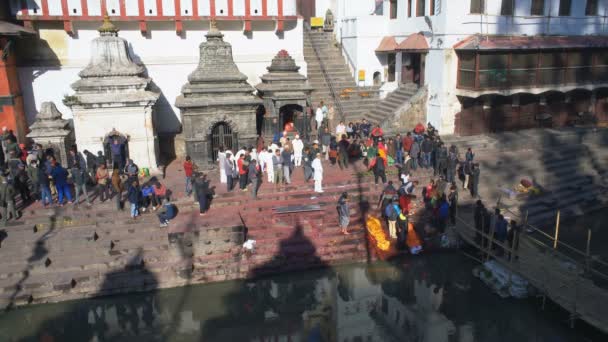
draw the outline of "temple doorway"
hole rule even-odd
[[[103,147],[106,158],[107,161],[111,162],[111,167],[114,168],[125,169],[126,161],[129,157],[128,136],[114,129],[105,135]]]
[[[214,163],[217,159],[219,150],[222,148],[227,149],[234,151],[238,146],[237,133],[232,131],[232,129],[228,123],[224,122],[219,122],[213,126],[211,134],[211,163]]]
[[[291,104],[281,107],[279,112],[280,122],[280,126],[283,131],[288,133],[289,135],[302,134],[305,130],[303,115],[303,107],[299,105]]]
[[[424,85],[424,55],[420,53],[402,53],[402,62],[401,83],[404,84],[413,83],[419,86]]]
[[[264,121],[266,113],[266,108],[262,105],[261,105],[257,107],[256,112],[256,134],[259,136],[263,134],[264,126]]]

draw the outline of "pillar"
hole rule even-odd
[[[14,53],[14,46],[12,46],[5,59],[0,57],[0,127],[4,126],[13,131],[19,142],[24,142],[27,128],[24,110],[23,99],[19,82],[16,65],[16,57]],[[0,56],[2,56],[10,43],[8,38],[4,37],[0,37]]]
[[[591,92],[589,108],[589,112],[591,115],[595,115],[596,111],[597,96],[597,92],[593,91]]]

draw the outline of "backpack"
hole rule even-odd
[[[390,221],[396,221],[397,218],[400,212],[397,205],[393,204],[394,205],[387,205],[387,207],[385,209],[385,214]]]

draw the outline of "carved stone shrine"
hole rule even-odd
[[[261,77],[262,82],[255,86],[259,95],[263,98],[267,113],[265,120],[265,135],[275,134],[272,130],[278,130],[290,132],[296,131],[301,134],[307,131],[307,119],[303,117],[307,105],[311,102],[310,98],[313,88],[308,84],[307,77],[299,73],[300,67],[296,65],[294,60],[286,50],[281,50],[273,59],[267,73]],[[273,127],[273,122],[277,122],[280,127]]]
[[[109,134],[126,138],[128,157],[141,167],[153,169],[157,168],[158,144],[154,120],[154,106],[160,94],[149,90],[152,79],[145,76],[145,67],[134,62],[129,54],[126,40],[117,36],[119,31],[105,16],[103,25],[98,29],[101,36],[93,40],[90,63],[79,73],[80,79],[72,85],[76,95],[65,97],[64,102],[73,110],[76,142],[80,151],[86,149],[95,154],[99,151],[106,151]]]
[[[42,102],[40,111],[36,116],[36,120],[30,127],[30,133],[26,135],[36,143],[40,144],[45,148],[52,148],[55,152],[56,159],[64,166],[67,162],[67,154],[70,147],[75,142],[74,133],[69,120],[62,119],[62,114],[53,102]]]
[[[247,83],[247,76],[240,72],[233,59],[231,44],[223,40],[223,35],[212,20],[210,29],[206,36],[207,41],[200,44],[200,58],[198,67],[188,76],[188,83],[183,86],[181,95],[177,97],[175,106],[181,110],[183,133],[187,152],[200,168],[209,168],[214,166],[220,146],[230,149],[234,152],[242,146],[255,145],[257,137],[256,130],[256,109],[262,105],[263,101],[253,94],[254,88]]]

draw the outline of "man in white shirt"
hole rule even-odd
[[[318,107],[317,108],[315,114],[315,120],[317,125],[316,129],[319,130],[320,130],[323,120],[324,117],[323,112],[320,106]]]
[[[297,167],[301,166],[302,156],[304,145],[302,141],[299,136],[299,135],[296,134],[292,144],[294,154],[294,158],[295,166]]]
[[[346,127],[343,121],[339,121],[341,122],[336,126],[336,140],[339,141],[343,138],[341,137],[346,134]]]
[[[312,163],[312,167],[314,170],[314,191],[318,193],[323,193],[324,191],[322,189],[323,169],[321,159],[321,154],[317,153],[315,160]]]
[[[268,153],[267,150],[263,149],[259,152],[258,157],[258,164],[260,168],[260,172],[265,172],[266,168],[266,154]]]
[[[274,181],[274,168],[273,161],[272,159],[274,154],[274,150],[270,148],[266,151],[266,152],[264,160],[265,168],[266,166],[267,177],[269,183],[273,183]]]

